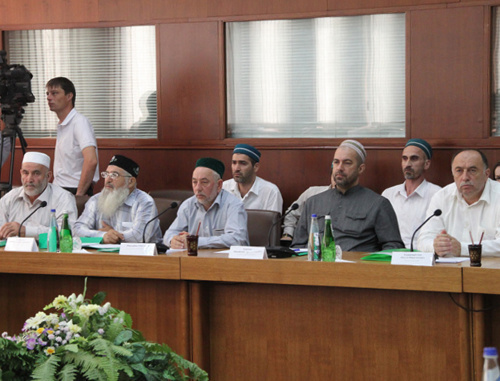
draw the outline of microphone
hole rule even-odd
[[[426,219],[414,232],[411,239],[411,250],[409,251],[413,252],[413,243],[415,235],[432,217],[436,216],[440,216],[442,213],[441,209],[436,209],[433,214]]]
[[[21,223],[19,227],[18,233],[18,237],[22,236],[21,235],[21,229],[23,224],[36,212],[40,209],[45,207],[47,206],[47,202],[46,201],[42,201],[38,207],[24,219]]]
[[[271,246],[271,236],[273,229],[275,226],[277,224],[283,221],[286,216],[293,211],[298,209],[299,207],[300,206],[296,203],[295,203],[293,204],[292,204],[288,211],[276,221],[272,224],[268,234],[268,245]]]
[[[178,204],[178,203],[174,201],[174,202],[171,203],[170,206],[154,217],[148,221],[145,225],[143,232],[143,243],[145,243],[145,237],[146,229],[149,223],[150,223],[168,211],[172,209],[173,209],[177,208]]]
[[[273,229],[275,225],[283,221],[286,216],[293,211],[298,209],[299,205],[297,203],[293,203],[287,212],[271,225],[268,236],[268,242],[269,246],[265,248],[269,258],[286,258],[291,256],[295,254],[295,251],[287,247],[281,246],[271,246],[271,236]]]

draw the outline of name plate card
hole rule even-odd
[[[398,265],[404,265],[425,266],[433,266],[435,262],[434,253],[424,252],[392,252],[392,257],[391,264]]]
[[[130,255],[149,256],[153,256],[158,254],[156,244],[152,243],[121,243],[119,253],[121,255]]]
[[[265,247],[250,246],[231,246],[229,253],[228,258],[241,259],[268,259],[267,252]]]
[[[31,252],[39,252],[38,247],[36,243],[35,238],[31,237],[9,237],[6,242],[5,251]]]

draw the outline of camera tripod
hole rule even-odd
[[[27,143],[19,126],[18,119],[13,115],[9,115],[2,114],[2,119],[5,123],[5,129],[1,132],[0,143],[0,161],[3,157],[4,153],[4,141],[10,141],[10,153],[9,176],[8,182],[0,181],[0,198],[12,189],[12,184],[15,159],[15,147],[16,137],[18,137],[22,148],[23,154],[26,152]],[[1,177],[3,165],[0,165],[0,179]]]

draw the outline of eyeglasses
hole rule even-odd
[[[116,172],[109,172],[103,171],[105,172],[101,172],[101,177],[105,179],[106,178],[108,177],[114,180],[118,178],[119,177],[133,177],[129,175],[122,175]]]
[[[498,180],[496,181],[500,180],[500,176],[495,176],[495,180]]]

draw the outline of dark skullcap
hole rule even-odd
[[[237,144],[233,150],[233,154],[244,154],[248,156],[256,162],[260,161],[261,154],[259,150],[252,146],[247,144]]]
[[[221,178],[222,178],[225,170],[225,168],[224,164],[220,161],[216,159],[212,158],[199,158],[196,163],[195,168],[200,167],[205,167],[211,169],[217,173],[218,173]]]
[[[111,165],[119,167],[123,169],[128,172],[128,173],[134,177],[137,177],[139,173],[139,165],[134,161],[133,160],[121,155],[117,155],[113,156],[109,163],[109,165]]]
[[[426,141],[425,140],[416,138],[417,139],[411,139],[406,143],[405,147],[411,146],[415,146],[419,148],[424,152],[427,157],[427,159],[431,159],[432,157],[432,148],[430,144]]]

